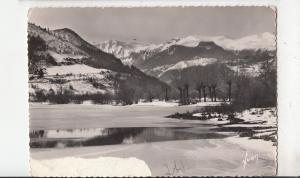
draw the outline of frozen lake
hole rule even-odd
[[[163,106],[141,105],[120,106],[102,105],[88,105],[70,104],[58,105],[36,104],[30,104],[30,129],[63,129],[88,128],[106,128],[129,127],[173,127],[177,126],[182,127],[194,126],[194,124],[200,122],[190,121],[182,121],[175,119],[165,118],[165,116],[179,112],[193,111],[194,109],[202,107],[200,106]]]
[[[128,158],[133,157],[144,161],[149,166],[152,176],[185,175],[275,175],[276,171],[276,146],[272,146],[272,143],[261,140],[250,140],[247,138],[240,138],[234,133],[223,133],[209,130],[212,128],[217,127],[210,122],[193,120],[182,120],[167,118],[165,116],[179,112],[191,111],[202,106],[157,106],[143,105],[121,106],[99,105],[79,105],[75,104],[61,105],[30,104],[30,122],[31,140],[37,144],[30,149],[32,159],[42,160],[55,158],[60,159],[67,157],[77,157],[87,159],[95,159],[101,157],[107,157]],[[47,145],[47,141],[53,141],[53,144]]]

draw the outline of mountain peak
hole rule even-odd
[[[216,43],[212,41],[201,41],[199,42],[197,47],[208,47],[206,46],[212,47],[219,46],[217,45],[216,44]]]
[[[54,32],[61,33],[71,33],[71,34],[79,36],[77,33],[69,28],[60,28],[62,29],[58,29],[54,30]]]

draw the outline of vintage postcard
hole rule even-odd
[[[219,7],[199,6],[197,7],[101,7],[71,8],[31,8],[28,14],[28,52],[30,132],[30,156],[31,174],[35,176],[267,176],[276,175],[277,169],[277,73],[276,40],[276,11],[275,7],[253,6]]]

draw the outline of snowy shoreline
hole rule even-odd
[[[277,111],[275,107],[271,107],[269,108],[253,108],[245,110],[241,112],[235,112],[231,114],[227,114],[214,112],[196,112],[198,111],[183,113],[177,113],[166,117],[172,118],[188,120],[202,120],[215,125],[219,127],[212,129],[216,131],[230,132],[234,132],[238,133],[242,137],[247,137],[253,139],[262,139],[266,141],[271,141],[275,145],[277,145]]]

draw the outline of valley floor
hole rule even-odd
[[[240,137],[237,133],[231,132],[225,132],[229,136],[225,138],[213,138],[186,140],[180,140],[129,144],[64,148],[31,148],[30,151],[33,162],[52,160],[54,159],[61,160],[72,157],[94,160],[99,160],[112,157],[123,158],[136,158],[146,163],[146,169],[151,171],[141,175],[163,176],[192,175],[196,176],[213,175],[226,175],[237,176],[246,175],[250,176],[259,175],[276,175],[276,146],[270,141],[266,141],[262,139],[250,139],[247,137]],[[106,128],[129,127],[191,127],[190,132],[201,132],[201,127],[206,125],[210,128],[218,128],[218,121],[214,120],[201,121],[197,120],[185,120],[166,118],[164,117],[176,112],[183,113],[188,111],[192,111],[203,106],[203,103],[187,106],[178,106],[173,103],[159,103],[156,102],[127,106],[95,105],[84,104],[78,105],[74,104],[60,105],[37,104],[33,103],[30,104],[30,129],[63,129],[86,128]],[[271,118],[263,113],[251,111],[252,114],[242,113],[243,117],[260,118]],[[64,166],[58,161],[53,162],[47,162],[48,166],[44,169],[60,170]],[[41,168],[41,165],[31,164],[31,168],[33,171]],[[77,165],[81,163],[73,160],[72,164]],[[205,103],[210,105],[221,104],[219,103]],[[275,124],[272,119],[268,124]],[[47,171],[55,175],[55,171]],[[262,116],[256,117],[257,113]],[[136,172],[131,175],[137,175]]]

